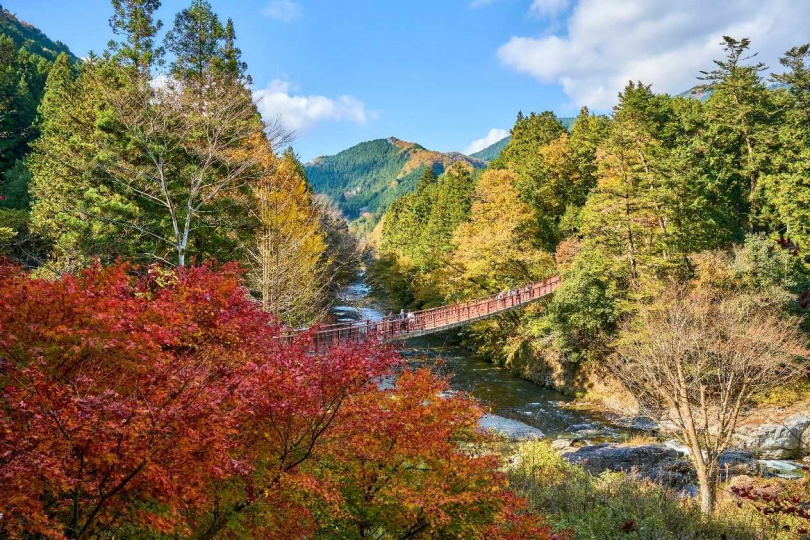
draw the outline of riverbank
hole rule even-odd
[[[486,405],[491,410],[482,423],[483,427],[501,433],[512,441],[545,438],[561,453],[575,453],[596,445],[601,445],[595,456],[607,463],[614,457],[630,456],[629,465],[604,466],[601,470],[644,470],[661,465],[652,475],[675,479],[677,470],[684,474],[672,483],[683,487],[691,482],[687,457],[666,427],[633,414],[629,397],[596,370],[590,370],[589,393],[579,396],[563,393],[530,380],[513,371],[487,361],[461,345],[456,333],[449,333],[412,339],[402,343],[401,353],[412,365],[430,365],[432,369],[448,377],[451,389],[468,393]],[[357,281],[342,290],[332,313],[338,321],[381,319],[388,311],[373,295],[361,272]],[[797,476],[800,463],[783,459],[787,456],[772,453],[759,456],[748,447],[736,453],[739,473],[788,476]],[[633,447],[644,445],[648,450],[633,452]],[[613,403],[604,403],[605,396],[613,396]]]

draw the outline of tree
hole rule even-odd
[[[707,118],[712,129],[708,134],[712,141],[711,148],[722,156],[718,156],[715,174],[738,187],[741,197],[738,203],[738,211],[750,233],[759,224],[761,211],[764,202],[759,187],[760,177],[768,171],[771,149],[773,142],[773,113],[768,92],[760,75],[767,67],[761,62],[745,64],[757,54],[747,55],[751,40],[745,38],[738,40],[725,35],[722,43],[726,52],[726,60],[715,60],[715,70],[702,73],[701,79],[707,81],[706,88],[712,92],[707,104]]]
[[[95,180],[93,172],[98,154],[95,142],[106,134],[98,129],[96,105],[100,104],[102,90],[97,86],[106,80],[94,73],[101,68],[96,60],[83,64],[80,76],[75,80],[68,56],[63,54],[56,59],[49,74],[39,111],[41,136],[36,142],[28,161],[32,176],[30,188],[32,203],[31,229],[52,244],[51,259],[47,267],[55,272],[73,271],[87,264],[93,255],[112,260],[117,255],[133,255],[131,231],[123,232],[116,222],[131,218],[137,211],[130,202],[118,196],[108,187]]]
[[[247,247],[251,269],[250,278],[252,287],[261,294],[263,308],[271,312],[278,318],[296,326],[322,318],[327,294],[331,282],[326,251],[325,232],[322,228],[319,211],[312,198],[303,168],[292,150],[287,150],[277,164],[266,165],[267,174],[253,187],[253,197],[259,202],[254,205],[258,224],[255,237],[255,244]]]
[[[373,393],[360,397],[352,406],[357,407],[359,424],[349,427],[353,444],[339,445],[314,474],[323,483],[339,479],[334,486],[340,493],[339,511],[335,511],[319,531],[327,538],[431,538],[444,537],[467,538],[547,538],[548,531],[535,516],[526,515],[522,502],[507,490],[507,477],[497,469],[499,459],[492,454],[470,455],[464,445],[480,439],[476,418],[482,413],[477,403],[462,395],[440,397],[448,391],[447,381],[438,379],[425,369],[402,373],[392,391]],[[376,418],[374,423],[365,422],[368,417]]]
[[[540,114],[532,113],[527,117],[520,113],[514,126],[511,131],[511,139],[498,158],[490,163],[490,168],[502,169],[508,167],[515,168],[522,173],[521,168],[531,161],[531,158],[539,148],[558,138],[566,130],[553,113],[548,110]]]
[[[762,179],[763,192],[770,215],[766,215],[770,229],[782,233],[800,246],[810,245],[810,185],[810,111],[810,69],[807,64],[810,57],[810,45],[806,44],[787,51],[780,61],[788,71],[773,75],[773,80],[784,87],[774,91],[774,101],[782,113],[777,132],[779,151],[773,153],[773,171]]]
[[[21,531],[78,538],[96,536],[123,526],[187,534],[212,527],[251,501],[243,489],[269,490],[313,454],[349,395],[377,388],[371,380],[391,367],[397,359],[383,349],[372,351],[361,345],[340,346],[327,354],[307,352],[306,341],[287,345],[275,338],[281,329],[249,300],[232,268],[216,273],[205,267],[170,273],[154,266],[140,276],[127,266],[92,269],[58,281],[32,280],[16,269],[2,269],[0,356],[2,360],[0,401],[4,411],[0,424],[3,435],[0,473],[7,496],[0,502],[5,532],[15,537]]]
[[[154,14],[161,6],[161,0],[112,0],[114,13],[109,22],[114,34],[125,36],[125,42],[121,44],[110,42],[110,48],[125,59],[124,64],[128,63],[134,70],[145,76],[149,76],[152,66],[162,61],[163,49],[154,47],[154,37],[162,27],[162,22],[154,19]]]
[[[403,366],[392,349],[373,343],[350,343],[314,350],[308,333],[292,341],[277,339],[283,327],[249,298],[233,265],[214,272],[210,267],[162,268],[113,265],[103,269],[98,266],[55,280],[33,279],[17,268],[0,267],[0,475],[4,497],[0,498],[0,534],[11,537],[41,536],[74,538],[166,536],[201,539],[229,536],[256,538],[333,537],[337,531],[349,538],[364,537],[353,531],[411,533],[411,537],[427,537],[433,533],[501,538],[545,538],[545,530],[535,517],[518,513],[523,502],[510,494],[496,457],[470,455],[461,444],[485,442],[476,428],[480,407],[464,396],[441,397],[447,386],[427,371],[401,372],[394,386],[381,388],[377,381]]]
[[[484,173],[480,178],[473,194],[469,221],[461,224],[456,230],[454,240],[459,247],[454,253],[452,264],[461,270],[459,287],[478,294],[482,292],[493,293],[503,289],[538,280],[548,274],[553,266],[551,256],[539,247],[536,215],[531,206],[521,200],[519,192],[515,186],[516,174],[510,171],[492,170]]]
[[[42,108],[43,134],[33,158],[34,226],[55,241],[55,271],[74,268],[93,256],[108,260],[122,255],[156,260],[184,266],[191,255],[203,259],[235,260],[244,257],[240,249],[254,229],[244,206],[250,202],[250,185],[264,176],[264,155],[274,152],[286,137],[277,124],[264,126],[245,82],[221,67],[221,33],[215,16],[205,2],[196,2],[177,19],[169,44],[176,57],[171,74],[163,86],[152,88],[149,76],[122,68],[116,57],[86,62],[78,81],[69,81],[63,67],[56,69]],[[204,44],[194,43],[194,26],[206,31]]]
[[[202,107],[202,100],[215,71],[224,67],[223,42],[226,37],[225,29],[212,9],[210,3],[205,0],[192,0],[190,7],[183,10],[175,17],[173,28],[166,34],[166,47],[175,57],[170,67],[172,77],[189,85],[199,101],[199,106]],[[227,41],[230,45],[228,66],[230,70],[239,65],[233,65],[236,51],[233,47],[234,32],[231,24],[231,33]],[[236,74],[231,72],[231,76]]]
[[[679,438],[686,444],[698,474],[702,510],[712,514],[715,506],[720,456],[729,448],[740,422],[748,412],[756,397],[801,375],[801,366],[797,358],[807,357],[806,338],[799,330],[797,321],[752,301],[742,295],[714,297],[708,289],[689,290],[675,287],[651,305],[642,309],[635,322],[624,328],[611,368],[636,398],[642,410],[653,418],[667,418],[677,426]]]

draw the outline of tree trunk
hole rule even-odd
[[[716,504],[717,490],[717,474],[709,474],[703,467],[698,467],[698,476],[700,487],[700,500],[701,510],[704,515],[710,515],[714,514]]]

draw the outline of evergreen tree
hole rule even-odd
[[[519,170],[527,165],[539,147],[547,144],[561,135],[566,130],[553,113],[548,110],[540,114],[531,113],[528,117],[519,112],[515,126],[511,130],[511,140],[499,157],[490,164],[491,168],[500,169],[512,167]]]
[[[761,224],[761,214],[764,204],[764,198],[759,187],[760,176],[768,172],[774,139],[773,111],[768,92],[760,73],[768,68],[761,62],[746,63],[756,57],[756,53],[748,55],[750,40],[746,38],[738,40],[724,35],[725,60],[715,60],[716,69],[702,73],[701,79],[707,81],[706,88],[712,92],[707,104],[706,112],[711,130],[707,133],[710,140],[709,147],[714,155],[712,161],[717,163],[714,174],[739,191],[738,212],[742,219],[741,225],[750,231]]]
[[[791,239],[794,244],[806,249],[810,244],[810,66],[810,43],[788,50],[780,61],[787,71],[773,76],[774,80],[784,86],[775,92],[775,101],[783,112],[777,131],[779,151],[774,153],[772,158],[773,170],[762,180],[764,196],[771,211],[768,224],[770,229]]]
[[[223,66],[223,48],[222,43],[226,36],[225,29],[211,7],[210,3],[205,0],[192,0],[191,5],[176,15],[172,30],[166,34],[166,47],[174,56],[170,69],[173,77],[192,87],[200,100],[208,87],[218,67],[223,67],[232,70],[236,66],[230,65]],[[232,62],[237,59],[233,47],[230,52]],[[230,76],[235,74],[231,71]]]
[[[222,65],[220,69],[227,76],[240,81],[249,86],[252,82],[251,78],[247,73],[247,65],[241,58],[241,50],[235,45],[236,36],[233,21],[228,18],[224,31],[224,43],[222,47]]]
[[[121,44],[110,42],[110,49],[114,51],[124,59],[122,63],[127,64],[143,75],[148,76],[153,65],[162,61],[163,48],[155,48],[154,39],[157,33],[162,27],[162,22],[154,19],[154,13],[160,8],[161,0],[112,0],[114,13],[109,22],[114,34],[125,36],[125,41]]]

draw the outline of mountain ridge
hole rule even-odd
[[[17,49],[25,48],[30,52],[53,62],[60,53],[66,53],[73,62],[78,58],[71,52],[67,45],[60,41],[51,39],[43,31],[31,24],[20,19],[13,13],[0,4],[0,34],[5,35],[12,39]]]
[[[421,173],[427,167],[431,167],[436,174],[440,174],[454,163],[461,163],[473,169],[484,169],[486,161],[465,155],[459,152],[442,152],[430,150],[419,144],[392,137],[362,142],[333,155],[321,156],[304,165],[313,190],[331,197],[351,221],[363,218],[373,222],[382,214],[387,206],[402,195],[414,189]]]

